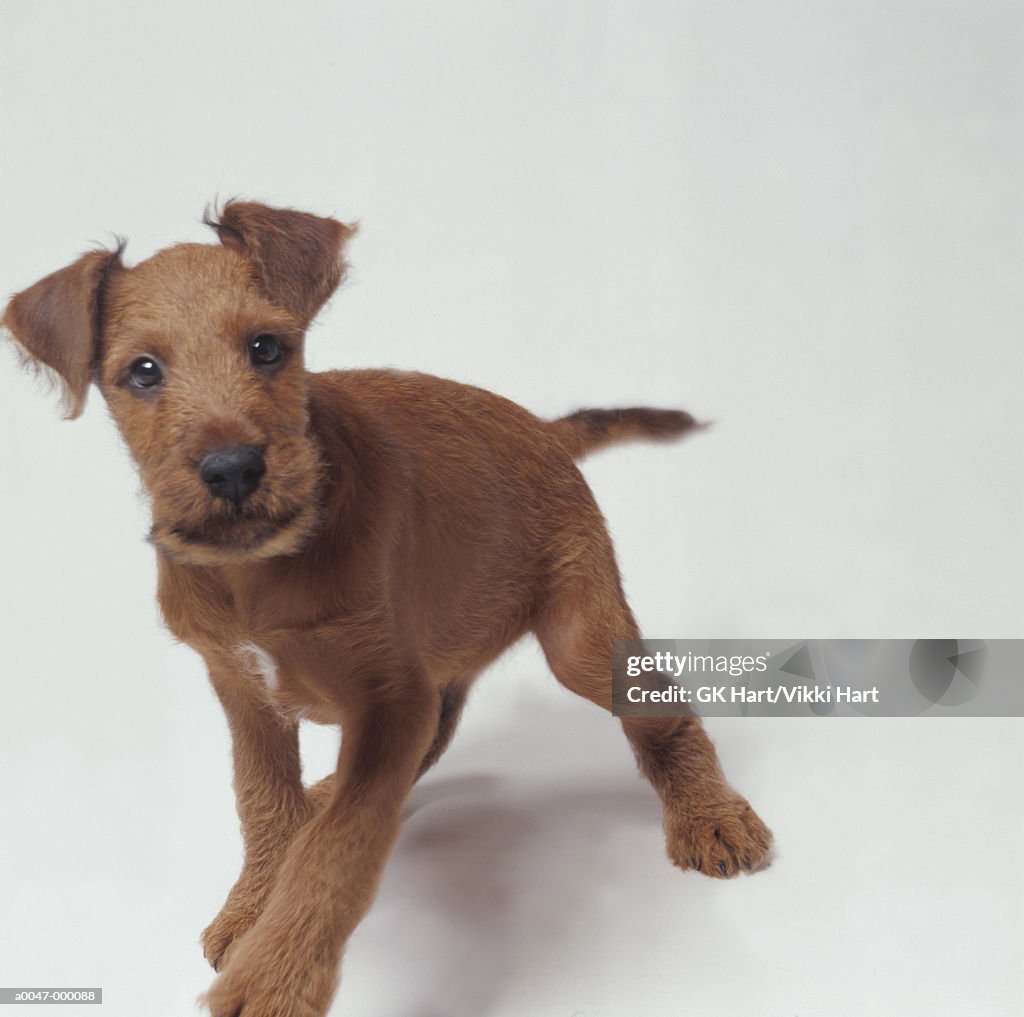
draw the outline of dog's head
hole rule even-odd
[[[332,219],[250,203],[229,202],[216,219],[206,220],[218,233],[220,245],[183,244],[167,248],[132,269],[122,265],[121,251],[96,250],[10,299],[3,321],[31,365],[49,370],[61,384],[69,417],[80,415],[90,383],[98,385],[136,462],[153,505],[153,543],[176,561],[208,565],[242,563],[297,552],[316,529],[320,513],[321,461],[310,429],[303,353],[305,330],[344,276],[343,249],[355,229]]]

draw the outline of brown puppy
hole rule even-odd
[[[487,391],[423,375],[381,371],[309,373],[303,367],[304,332],[344,276],[343,250],[354,229],[331,219],[232,201],[214,222],[220,245],[177,245],[128,270],[117,252],[94,251],[12,298],[3,320],[31,362],[57,373],[72,417],[81,412],[89,383],[97,383],[135,459],[152,502],[152,541],[158,551],[160,604],[170,631],[201,653],[232,730],[236,795],[246,848],[241,876],[202,939],[207,958],[220,973],[205,999],[215,1017],[319,1017],[330,1005],[344,944],[371,902],[412,784],[445,750],[472,679],[505,648],[527,631],[534,631],[559,682],[609,710],[611,639],[638,638],[600,511],[573,460],[606,443],[636,437],[669,438],[694,426],[685,412],[589,409],[550,423]],[[626,718],[622,723],[642,770],[663,801],[668,854],[677,865],[720,877],[762,864],[772,835],[746,802],[727,785],[698,718]],[[302,717],[344,728],[336,774],[310,789],[302,785],[297,723]]]

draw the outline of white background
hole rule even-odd
[[[224,3],[0,3],[0,132],[3,170],[0,286],[13,293],[118,232],[134,262],[169,242],[207,237],[198,219],[207,201],[237,194],[361,221],[350,280],[310,337],[313,367],[396,365],[489,386],[547,416],[585,405],[682,405],[717,426],[680,447],[630,447],[599,456],[585,466],[615,536],[628,592],[646,633],[659,637],[1009,637],[1022,635],[1021,208],[1024,15],[1016,2],[926,2]],[[1009,1015],[1024,1012],[1022,729],[1020,720],[709,721],[728,773],[775,830],[779,850],[770,870],[726,884],[675,871],[663,857],[657,802],[636,773],[616,723],[557,687],[531,643],[509,655],[481,682],[453,750],[420,787],[375,908],[350,944],[334,1014],[346,1017],[617,1017],[621,1015]],[[231,803],[227,731],[196,659],[159,627],[144,500],[99,398],[73,426],[8,355],[0,359],[0,985],[102,985],[106,1015],[190,1015],[210,976],[195,940],[235,877],[241,848]],[[311,773],[329,766],[337,735],[309,733]]]

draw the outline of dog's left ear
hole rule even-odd
[[[216,230],[222,244],[245,253],[252,261],[263,289],[269,297],[308,324],[334,292],[345,275],[344,247],[358,228],[332,219],[288,209],[276,209],[256,203],[229,201],[216,219],[207,214],[203,220]]]

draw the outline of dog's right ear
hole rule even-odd
[[[70,265],[47,276],[10,299],[1,323],[12,334],[26,365],[56,378],[62,390],[64,408],[67,419],[77,418],[83,410],[88,389],[99,363],[104,288],[110,273],[121,265],[120,256],[124,246],[122,241],[116,251],[98,250],[86,254]]]

